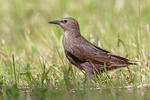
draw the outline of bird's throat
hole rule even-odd
[[[64,32],[63,41],[63,45],[65,46],[69,46],[71,42],[72,44],[73,42],[77,37],[78,39],[78,36],[81,36],[79,32],[73,31],[66,31]]]

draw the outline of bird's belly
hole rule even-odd
[[[85,72],[87,73],[94,74],[95,71],[98,72],[103,70],[104,68],[104,64],[99,63],[87,62],[83,62],[85,63],[81,63],[80,65]]]

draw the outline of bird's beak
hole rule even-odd
[[[60,22],[59,20],[53,20],[55,21],[50,21],[47,23],[54,24],[58,24],[59,26]]]

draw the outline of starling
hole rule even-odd
[[[87,76],[91,76],[92,75],[96,72],[102,72],[106,69],[105,68],[108,70],[116,69],[121,67],[125,67],[134,64],[133,62],[132,62],[126,58],[121,57],[113,54],[108,51],[105,50],[100,48],[95,45],[91,43],[87,40],[80,34],[80,30],[78,22],[74,18],[68,17],[67,18],[63,18],[58,20],[48,22],[51,24],[56,24],[62,27],[64,31],[63,41],[63,45],[65,53],[66,56],[69,61],[78,68],[84,71],[87,75]]]

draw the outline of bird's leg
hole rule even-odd
[[[131,79],[132,78],[132,74],[128,66],[127,66],[129,74],[129,77],[127,78]]]
[[[86,76],[86,84],[87,88],[85,89],[92,89],[90,88],[94,87],[93,85],[94,79],[93,81],[94,76],[91,72],[87,71],[89,72],[85,72]]]
[[[93,74],[89,72],[86,72],[87,78],[88,80],[92,80],[93,78]]]

